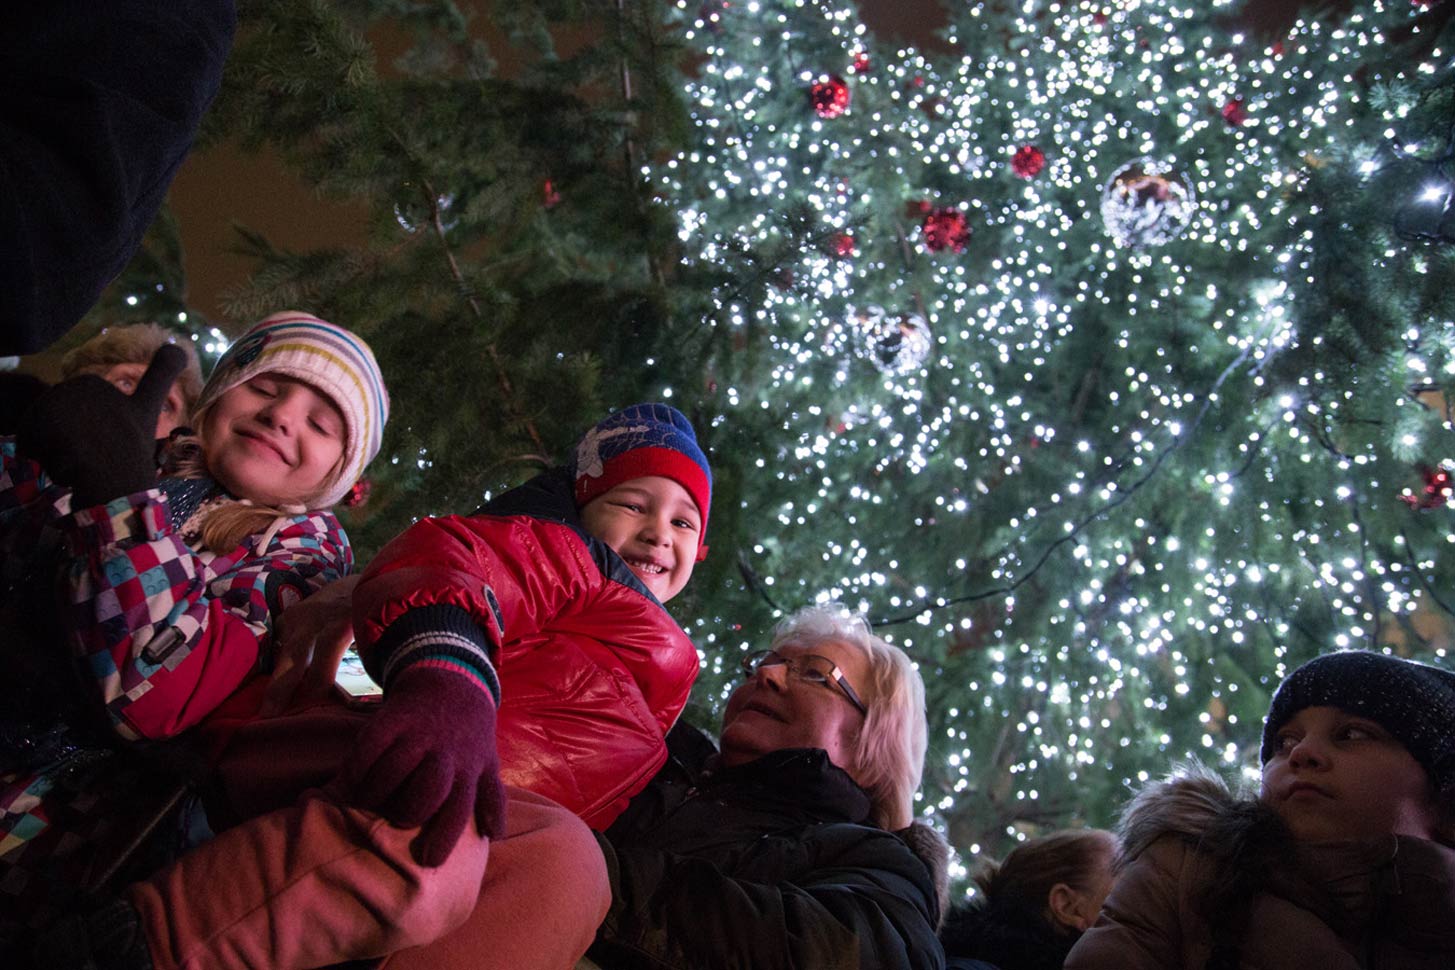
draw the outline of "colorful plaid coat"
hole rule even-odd
[[[0,438],[0,577],[11,594],[24,593],[25,608],[61,610],[61,644],[44,644],[70,653],[71,667],[82,672],[69,685],[98,716],[125,741],[169,739],[201,721],[261,667],[274,620],[286,606],[352,570],[352,554],[341,525],[329,511],[296,515],[271,534],[252,535],[225,556],[193,549],[174,532],[166,494],[160,488],[133,494],[94,508],[71,510],[69,491],[49,482],[37,464],[16,456],[13,441]],[[0,766],[0,893],[21,881],[12,868],[33,863],[63,836],[47,811],[48,796],[61,797],[56,784],[70,785],[67,799],[74,802],[77,759],[96,759],[98,745],[68,743],[41,750],[25,764],[10,751],[10,764]],[[43,595],[51,578],[25,584],[34,557],[52,548],[55,598]]]

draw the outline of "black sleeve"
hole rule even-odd
[[[584,532],[580,524],[573,491],[574,483],[564,468],[555,467],[541,473],[492,499],[472,514],[502,516],[523,515],[566,523]]]
[[[709,861],[636,846],[614,848],[602,838],[613,890],[613,903],[589,956],[607,970],[622,970],[627,967],[780,970],[942,970],[945,959],[932,926],[934,892],[924,867],[894,835],[856,826],[842,826],[843,836],[804,849],[816,854],[809,876],[792,883],[759,881],[731,876]]]
[[[0,356],[40,351],[76,324],[130,259],[155,215],[217,89],[236,25],[234,0],[57,0],[0,4],[0,256]]]

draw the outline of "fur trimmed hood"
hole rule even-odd
[[[1123,842],[1117,881],[1099,919],[1079,940],[1064,964],[1068,970],[1164,970],[1168,967],[1217,968],[1319,967],[1323,970],[1355,970],[1373,966],[1417,970],[1450,970],[1449,954],[1455,951],[1455,850],[1433,841],[1397,835],[1343,842],[1297,842],[1273,810],[1198,764],[1179,768],[1177,777],[1147,785],[1126,808],[1117,830]]]
[[[1123,866],[1135,859],[1161,838],[1171,835],[1179,837],[1218,857],[1226,857],[1259,830],[1267,830],[1267,836],[1281,839],[1287,837],[1277,816],[1248,791],[1235,791],[1221,775],[1198,762],[1177,766],[1175,776],[1145,786],[1126,807],[1116,828],[1121,847],[1118,865]]]
[[[943,922],[949,906],[949,892],[948,875],[950,847],[946,839],[930,826],[921,822],[913,822],[910,826],[895,833],[924,864],[932,879],[938,904],[939,922]]]

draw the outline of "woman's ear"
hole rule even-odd
[[[1057,883],[1051,889],[1048,895],[1048,906],[1053,921],[1061,927],[1078,932],[1085,931],[1094,923],[1098,915],[1098,911],[1091,911],[1091,901],[1088,895],[1080,892],[1065,883]]]

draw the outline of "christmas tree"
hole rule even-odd
[[[1260,722],[1273,686],[1298,661],[1340,647],[1374,647],[1446,663],[1455,574],[1449,502],[1455,456],[1447,393],[1455,376],[1455,82],[1444,10],[1396,0],[1301,20],[1277,40],[1245,34],[1237,4],[1013,2],[949,5],[943,52],[895,49],[870,36],[849,2],[501,3],[485,29],[444,0],[265,3],[250,4],[212,124],[214,136],[276,147],[321,192],[368,204],[374,229],[366,245],[292,254],[249,236],[260,269],[228,306],[239,321],[291,304],[349,323],[369,337],[390,380],[396,411],[368,504],[348,516],[364,554],[419,515],[466,511],[555,458],[607,407],[666,398],[691,416],[715,464],[711,555],[674,609],[704,657],[691,716],[710,725],[743,656],[787,609],[832,601],[862,610],[918,660],[929,690],[932,741],[921,806],[967,857],[1051,826],[1110,823],[1131,786],[1193,755],[1233,773],[1255,771]]]
[[[709,391],[742,477],[743,518],[732,543],[761,605],[715,593],[693,629],[707,657],[708,683],[726,686],[733,662],[776,610],[831,600],[864,610],[921,663],[930,692],[932,750],[922,802],[962,850],[1002,850],[1007,839],[1076,820],[1108,825],[1131,786],[1188,756],[1256,773],[1257,737],[1272,687],[1295,663],[1337,647],[1386,646],[1420,658],[1445,657],[1452,566],[1447,502],[1452,439],[1445,394],[1455,371],[1455,219],[1450,215],[1455,99],[1448,41],[1437,42],[1423,7],[1387,2],[1338,22],[1306,19],[1277,41],[1242,35],[1235,4],[1005,2],[951,5],[947,56],[884,48],[862,28],[853,5],[763,1],[678,5],[703,62],[690,89],[697,142],[653,174],[676,206],[687,265],[713,265],[735,249],[773,251],[790,225],[809,226],[818,245],[756,292],[720,291],[712,326],[738,334],[744,353],[715,360]]]

